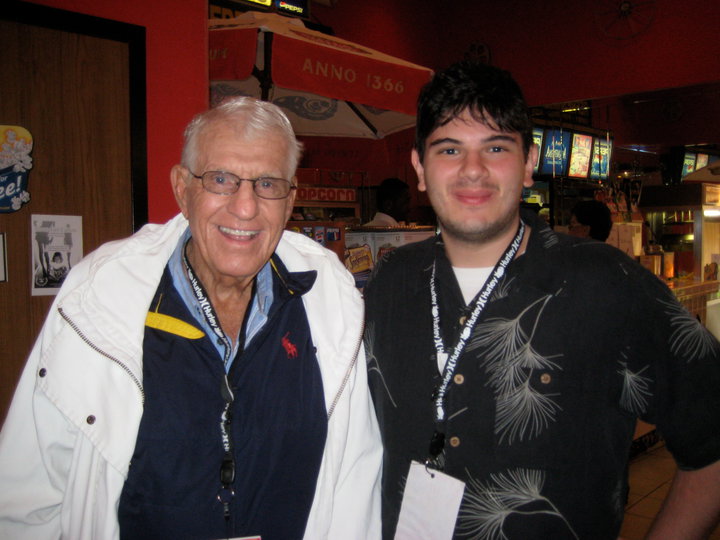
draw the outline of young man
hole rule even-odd
[[[418,106],[416,141],[412,156],[421,191],[427,192],[442,231],[438,237],[389,252],[366,287],[366,344],[369,361],[369,379],[385,447],[383,477],[383,537],[432,538],[547,539],[584,538],[616,540],[624,516],[627,459],[637,417],[657,425],[679,465],[675,482],[653,532],[654,538],[702,538],[717,520],[720,492],[720,344],[680,306],[666,286],[625,255],[611,247],[556,234],[536,215],[519,211],[521,190],[531,184],[537,149],[532,143],[531,124],[521,90],[506,71],[465,61],[437,74],[421,93]]]
[[[171,172],[172,187],[182,213],[164,225],[148,225],[130,238],[105,245],[71,269],[29,358],[0,438],[0,538],[128,539],[261,537],[265,540],[344,538],[361,539],[379,537],[379,483],[381,447],[367,385],[361,336],[363,305],[352,278],[333,253],[301,235],[283,231],[295,198],[295,172],[301,150],[287,118],[276,105],[248,98],[237,98],[197,116],[186,129],[182,160]]]

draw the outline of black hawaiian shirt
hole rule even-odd
[[[522,213],[523,221],[531,227],[528,249],[511,263],[477,322],[460,357],[446,399],[444,471],[467,484],[455,528],[455,538],[510,539],[615,539],[622,523],[627,485],[627,461],[637,418],[656,425],[681,468],[696,469],[720,460],[720,344],[681,306],[666,285],[625,254],[608,245],[555,233],[532,213]],[[433,396],[440,380],[433,339],[429,280],[435,262],[441,333],[446,347],[452,347],[472,306],[466,306],[439,236],[389,252],[375,270],[365,291],[369,380],[385,446],[383,484],[383,537],[393,538],[410,460],[425,461],[435,426]]]

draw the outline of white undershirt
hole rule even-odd
[[[468,268],[464,268],[452,267],[460,287],[466,305],[470,303],[478,293],[488,278],[494,267]]]
[[[452,267],[455,275],[460,287],[466,305],[472,301],[482,288],[492,271],[494,267],[470,268],[464,268]],[[438,355],[437,359],[438,369],[441,375],[443,373],[447,357]]]

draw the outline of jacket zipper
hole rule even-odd
[[[357,361],[359,350],[363,340],[364,330],[364,322],[363,322],[352,360],[345,374],[338,390],[328,411],[327,417],[329,421],[340,398],[349,379],[351,372]]]
[[[62,308],[57,308],[61,316],[86,344],[96,352],[114,362],[126,372],[139,390],[141,395],[142,403],[144,405],[145,396],[143,387],[141,383],[129,367],[118,359],[102,350],[87,338],[74,322],[66,315]]]

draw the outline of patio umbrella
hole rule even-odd
[[[716,161],[691,173],[690,173],[683,178],[683,182],[711,182],[720,183],[720,161]]]
[[[271,13],[248,12],[235,19],[210,19],[209,25],[211,103],[215,105],[231,95],[249,95],[273,102],[284,109],[298,135],[378,138],[414,126],[416,101],[420,88],[431,78],[432,70],[348,41],[305,28],[301,21]]]

